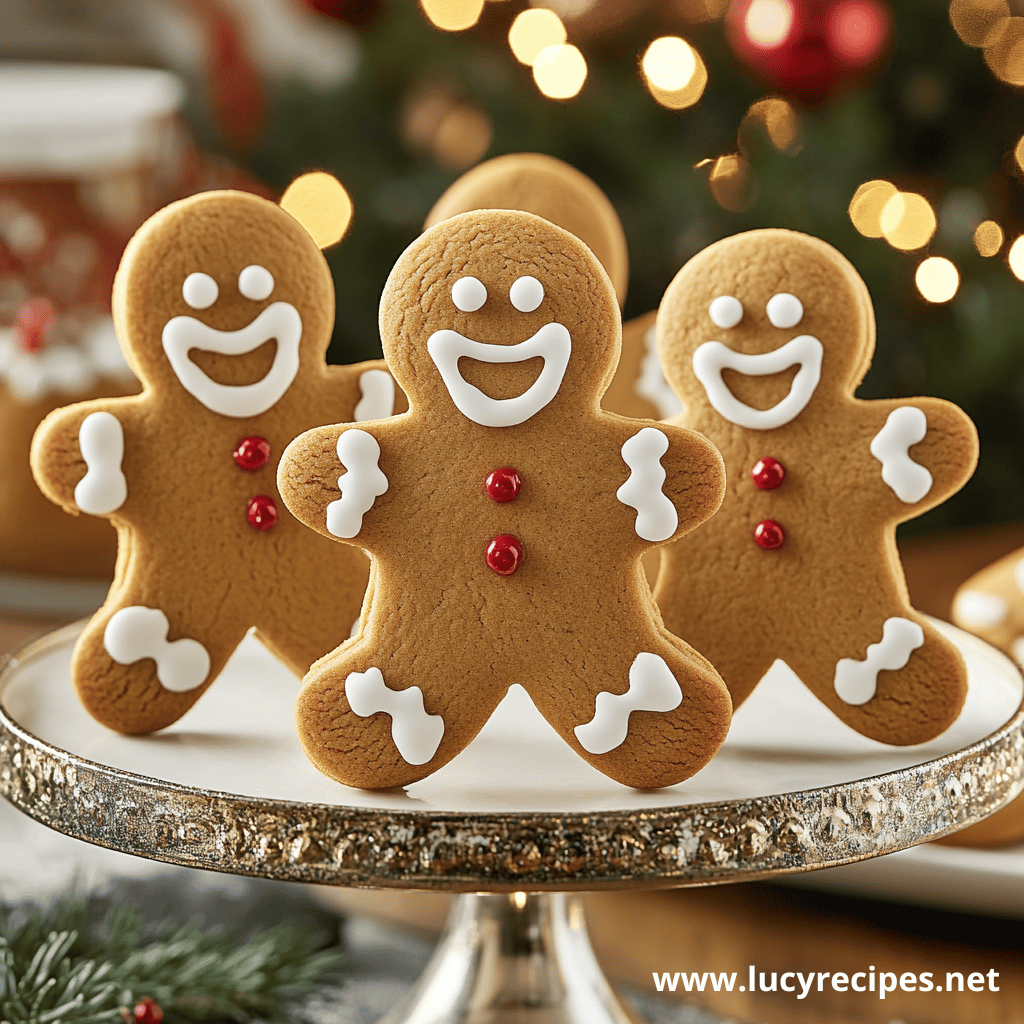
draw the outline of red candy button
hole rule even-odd
[[[278,517],[278,512],[275,502],[269,497],[261,495],[251,498],[247,507],[247,520],[252,527],[261,531],[269,531],[275,527]]]
[[[754,530],[754,539],[758,546],[765,550],[775,550],[781,547],[785,541],[785,534],[781,525],[772,520],[764,520],[757,524]]]
[[[267,440],[259,436],[250,436],[242,439],[232,454],[235,462],[243,470],[253,472],[263,467],[268,461],[271,451],[271,446]]]
[[[489,567],[496,573],[503,576],[508,576],[514,574],[521,564],[523,557],[523,549],[521,544],[515,536],[504,534],[493,539],[487,547],[486,560]]]
[[[492,500],[503,503],[511,501],[517,497],[521,486],[521,480],[515,469],[508,467],[493,470],[485,479],[485,488],[488,495]]]
[[[782,484],[787,474],[782,464],[770,456],[766,456],[758,461],[749,472],[756,487],[763,490],[774,490]]]
[[[54,305],[48,298],[38,297],[27,300],[18,311],[13,327],[18,346],[23,352],[33,353],[42,349],[53,326],[56,316]]]

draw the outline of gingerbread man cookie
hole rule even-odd
[[[108,517],[118,529],[119,550],[115,580],[105,603],[82,633],[74,652],[71,675],[83,704],[99,722],[124,733],[159,730],[180,718],[211,684],[249,628],[298,675],[349,634],[365,593],[369,564],[361,552],[336,546],[302,527],[287,511],[276,489],[275,470],[286,444],[302,431],[340,416],[372,420],[392,413],[392,381],[380,362],[329,368],[323,360],[333,326],[333,287],[326,261],[305,227],[279,206],[250,194],[220,190],[173,203],[148,220],[129,243],[115,281],[112,307],[119,337],[144,389],[139,396],[83,402],[51,413],[36,432],[32,450],[33,471],[42,490],[68,512]]]
[[[1024,547],[1006,555],[972,576],[957,590],[952,607],[952,620],[960,627],[978,636],[1009,655],[1020,665],[1024,665]]]
[[[868,291],[852,266],[825,242],[790,231],[759,229],[712,244],[684,266],[667,290],[658,315],[659,349],[667,376],[687,410],[675,422],[700,430],[717,445],[725,458],[729,483],[723,508],[700,533],[664,548],[656,596],[667,626],[709,657],[725,680],[737,706],[747,697],[774,661],[781,658],[836,715],[860,733],[891,744],[914,744],[937,736],[956,719],[966,694],[966,671],[956,649],[911,607],[895,543],[895,526],[944,500],[966,482],[977,460],[977,437],[971,421],[957,407],[935,398],[859,401],[852,394],[869,366],[874,344],[874,319]]]
[[[308,672],[297,705],[297,724],[306,753],[321,771],[349,785],[374,788],[408,784],[440,768],[470,742],[513,683],[522,683],[546,719],[579,754],[614,780],[648,788],[680,782],[706,764],[724,738],[732,712],[727,692],[709,662],[666,631],[654,606],[639,562],[643,550],[692,530],[716,509],[724,487],[719,454],[691,430],[604,413],[598,405],[619,354],[619,313],[608,277],[590,250],[574,236],[538,216],[490,209],[452,217],[427,231],[404,252],[388,280],[381,302],[381,333],[387,364],[409,399],[409,412],[368,426],[346,424],[310,431],[289,445],[279,468],[280,492],[294,515],[321,533],[368,550],[372,560],[371,583],[358,634]]]

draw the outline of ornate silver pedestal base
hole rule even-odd
[[[460,895],[455,899],[443,934],[431,961],[411,994],[380,1024],[638,1024],[638,1018],[627,1011],[615,996],[594,957],[580,903],[564,893]]]

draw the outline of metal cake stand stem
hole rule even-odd
[[[852,733],[783,673],[766,680],[737,714],[727,742],[706,769],[679,787],[650,792],[623,789],[577,758],[515,687],[472,745],[440,771],[403,791],[349,791],[317,773],[304,758],[291,724],[297,681],[253,640],[247,640],[197,707],[168,730],[146,737],[119,737],[92,721],[72,695],[68,664],[80,625],[61,629],[19,651],[0,668],[0,794],[31,817],[63,833],[115,850],[178,865],[259,877],[343,886],[444,890],[459,893],[437,952],[412,994],[382,1024],[629,1024],[636,1019],[615,998],[594,957],[580,907],[571,894],[593,890],[693,886],[752,879],[845,864],[906,848],[973,824],[1016,796],[1024,784],[1024,719],[1021,675],[1007,658],[966,634],[942,627],[963,653],[969,672],[969,698],[958,722],[935,742],[913,748],[888,748]]]

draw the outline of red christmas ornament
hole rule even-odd
[[[758,461],[752,468],[750,472],[751,477],[756,487],[762,490],[774,490],[782,484],[787,474],[782,464],[772,457],[766,456]]]
[[[253,472],[262,468],[268,461],[271,451],[271,446],[267,440],[259,436],[249,436],[242,439],[232,454],[235,462],[242,469],[248,472]]]
[[[348,25],[359,28],[369,25],[377,18],[381,11],[383,5],[381,0],[304,0],[306,6],[320,14]]]
[[[164,1014],[162,1008],[151,998],[148,997],[141,1000],[134,1006],[133,1013],[133,1018],[134,1024],[160,1024],[163,1020]]]
[[[772,520],[764,520],[757,524],[754,530],[754,539],[758,546],[764,550],[775,550],[782,547],[785,541],[785,534],[781,525]]]
[[[54,305],[48,298],[36,297],[25,302],[18,311],[13,327],[19,348],[26,353],[33,353],[42,349],[51,330],[56,317]]]
[[[734,0],[726,17],[727,38],[734,52],[741,61],[782,93],[813,104],[826,99],[871,67],[883,53],[890,35],[891,16],[881,0]]]
[[[509,576],[515,573],[520,566],[523,558],[523,547],[517,538],[509,534],[503,534],[493,539],[487,547],[486,560],[489,567],[498,575]]]
[[[262,495],[251,498],[247,507],[247,519],[250,525],[256,529],[265,532],[274,528],[278,519],[278,510],[275,503],[270,497]]]
[[[515,469],[508,467],[504,467],[492,471],[485,480],[485,489],[489,497],[494,501],[503,503],[511,501],[517,497],[521,487],[521,479]]]

